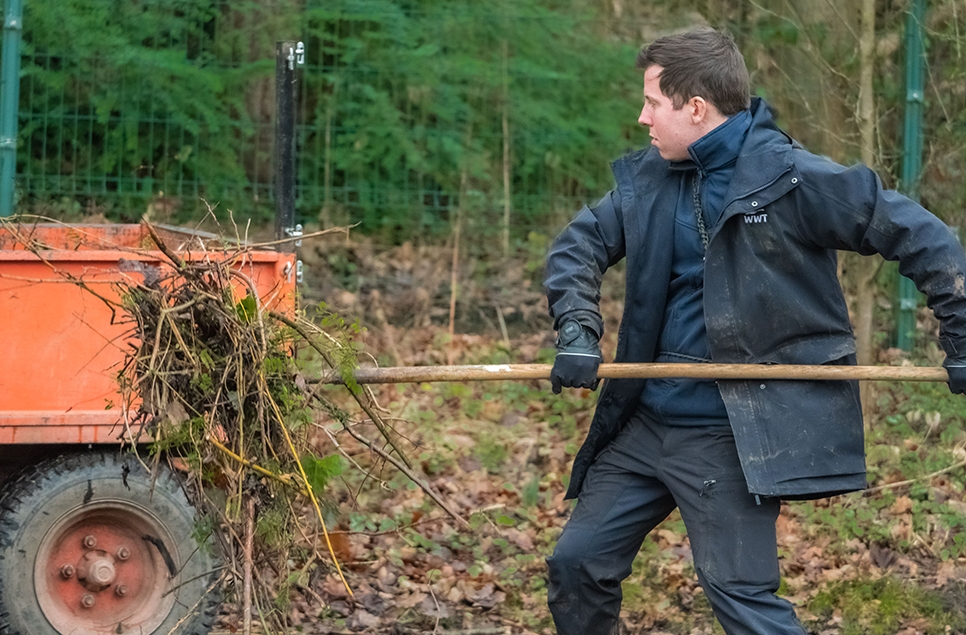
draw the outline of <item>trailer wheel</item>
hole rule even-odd
[[[209,545],[199,545],[195,538],[195,511],[184,494],[176,476],[163,467],[155,480],[133,456],[99,452],[64,456],[29,468],[7,483],[0,494],[0,635],[64,635],[157,634],[204,635],[210,630],[220,603],[217,562]]]

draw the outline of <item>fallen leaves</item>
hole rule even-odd
[[[546,558],[573,505],[562,499],[573,453],[586,433],[596,393],[570,391],[558,397],[542,382],[375,386],[378,400],[393,413],[393,424],[432,485],[455,508],[471,522],[472,530],[459,530],[432,506],[425,493],[396,478],[369,451],[345,443],[349,455],[372,472],[364,480],[345,474],[336,514],[350,539],[337,552],[346,555],[349,580],[357,596],[351,601],[322,564],[309,592],[293,601],[296,612],[289,620],[311,633],[494,633],[551,635],[554,631],[546,605]],[[944,420],[933,406],[918,408],[922,414],[902,419],[888,438],[872,441],[870,463],[874,486],[889,485],[885,491],[784,505],[776,526],[784,584],[781,593],[796,605],[810,632],[837,635],[858,627],[840,608],[809,609],[821,594],[855,582],[896,578],[906,585],[947,591],[965,582],[966,560],[950,550],[965,524],[955,525],[965,509],[961,470],[928,477],[966,457],[959,442],[948,444],[951,461],[937,462]],[[514,298],[534,305],[503,313],[534,321],[532,333],[524,330],[507,347],[499,336],[459,336],[450,344],[433,323],[433,299],[441,287],[435,282],[421,295],[417,279],[408,283],[404,300],[395,305],[389,284],[378,298],[370,290],[350,301],[372,317],[381,302],[384,319],[371,318],[366,343],[369,351],[400,364],[440,363],[451,350],[462,363],[535,362],[551,344],[547,323],[537,316],[545,310],[543,297],[529,291]],[[625,585],[624,630],[632,635],[711,635],[716,627],[708,603],[695,578],[689,542],[679,516],[675,513],[648,537]],[[914,615],[902,619],[894,631],[905,634],[932,632]],[[390,277],[395,276],[397,249],[377,265]],[[608,324],[616,323],[620,303],[605,297]],[[871,601],[860,619],[871,620],[880,606]],[[413,271],[422,267],[418,258],[403,255]],[[482,295],[471,306],[483,306]]]

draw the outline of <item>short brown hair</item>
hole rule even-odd
[[[644,70],[656,65],[663,68],[659,78],[660,91],[671,99],[676,109],[680,108],[694,96],[702,97],[712,104],[722,115],[730,116],[748,107],[750,103],[750,81],[743,57],[730,34],[706,27],[659,38],[639,52],[636,63],[637,68]]]

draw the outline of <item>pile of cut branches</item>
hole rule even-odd
[[[129,426],[154,438],[151,448],[158,456],[162,453],[192,475],[223,542],[235,548],[226,550],[234,579],[242,581],[239,601],[244,610],[254,604],[261,607],[279,594],[278,581],[288,578],[282,571],[294,545],[314,547],[319,542],[310,538],[319,528],[329,541],[320,499],[328,481],[342,470],[340,456],[318,457],[307,443],[307,430],[313,421],[313,394],[305,390],[294,354],[298,344],[296,331],[279,321],[283,316],[263,310],[256,287],[237,266],[248,247],[186,259],[168,247],[149,225],[150,236],[166,259],[166,266],[121,290],[122,308],[135,325],[134,343],[120,377]],[[256,559],[272,566],[276,575],[253,575],[252,566]],[[352,350],[335,339],[326,341],[337,352]],[[339,359],[351,373],[346,355],[329,353],[329,359]],[[262,623],[271,622],[272,611],[261,609]],[[304,333],[295,316],[283,318]],[[333,551],[332,562],[342,575]],[[246,613],[246,629],[252,618]],[[298,532],[306,539],[294,540]]]
[[[133,258],[120,263],[122,270],[139,273],[116,287],[116,298],[98,294],[131,329],[123,368],[118,372],[126,440],[150,440],[144,463],[166,460],[173,468],[187,474],[195,500],[222,551],[236,603],[241,607],[244,633],[251,633],[253,606],[263,629],[282,633],[286,626],[282,607],[293,586],[312,596],[312,580],[336,571],[351,598],[353,592],[342,571],[325,522],[332,519],[336,501],[326,500],[326,486],[350,464],[364,471],[336,438],[346,432],[380,462],[394,465],[463,525],[467,523],[450,509],[409,460],[371,392],[355,383],[351,373],[360,365],[353,339],[360,329],[321,309],[313,320],[296,310],[294,298],[271,309],[263,305],[258,289],[243,267],[252,251],[269,249],[271,244],[197,243],[190,254],[166,244],[154,227],[145,224],[154,249],[131,249]],[[360,411],[357,417],[327,397],[326,379],[343,385]],[[326,434],[335,453],[320,457],[318,444],[312,440]],[[310,373],[298,356],[304,350],[317,361]],[[362,435],[371,423],[382,437],[377,442]],[[161,253],[161,265],[149,264],[141,256]],[[84,288],[84,280],[71,280]]]
[[[216,523],[222,542],[231,546],[229,563],[243,612],[258,606],[263,626],[284,629],[284,617],[266,608],[294,583],[307,590],[309,578],[327,559],[337,572],[351,597],[352,591],[341,570],[327,530],[324,494],[328,482],[342,472],[346,463],[339,454],[319,457],[310,441],[313,430],[324,430],[336,448],[342,448],[330,428],[317,424],[321,419],[336,420],[355,440],[417,482],[439,505],[458,518],[411,464],[371,393],[355,383],[351,376],[359,361],[351,338],[359,329],[330,314],[320,313],[321,324],[293,311],[270,311],[261,305],[257,289],[236,267],[246,251],[265,247],[244,247],[206,257],[185,259],[172,251],[149,225],[151,238],[167,259],[171,272],[123,290],[123,308],[135,322],[137,346],[130,353],[121,376],[127,403],[137,405],[128,425],[147,430],[154,440],[153,449],[178,459],[193,476]],[[307,380],[295,353],[306,348],[323,361],[322,373],[339,379],[364,414],[363,420],[374,425],[383,438],[377,443],[363,436],[348,412],[325,397],[319,381]],[[269,574],[253,575],[252,564],[268,564]],[[323,543],[328,554],[318,552]]]

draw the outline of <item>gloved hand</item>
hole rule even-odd
[[[557,353],[551,373],[552,391],[559,395],[563,387],[581,387],[596,390],[598,385],[597,370],[602,360],[597,333],[572,318],[561,325],[556,342]]]
[[[943,364],[947,371],[949,376],[948,386],[951,392],[955,394],[966,394],[966,359],[951,359],[947,358]]]

